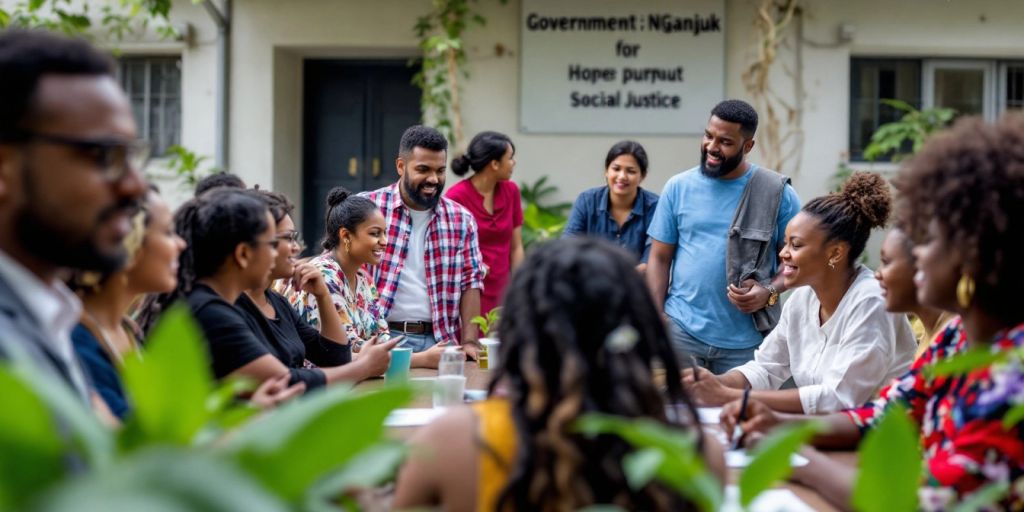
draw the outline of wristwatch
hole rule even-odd
[[[765,288],[771,293],[768,299],[767,306],[768,307],[774,306],[777,302],[779,298],[779,293],[775,287],[772,284],[768,284]]]

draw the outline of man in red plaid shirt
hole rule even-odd
[[[479,314],[484,273],[475,220],[462,206],[442,196],[447,162],[447,140],[435,129],[418,125],[406,130],[402,136],[396,165],[399,176],[399,182],[366,194],[379,206],[387,224],[387,246],[381,263],[371,269],[380,297],[381,306],[391,333],[405,335],[405,345],[414,350],[413,366],[436,367],[443,346],[450,343],[461,345],[468,357],[475,359],[479,350],[478,331],[470,320]]]

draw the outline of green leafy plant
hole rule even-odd
[[[201,156],[185,147],[178,145],[174,145],[168,148],[168,152],[170,158],[166,165],[168,169],[174,173],[181,181],[181,187],[188,189],[192,189],[205,176],[223,171],[216,167],[204,168],[203,164],[209,160],[209,156]]]
[[[145,357],[126,359],[122,380],[134,409],[121,430],[108,430],[60,383],[21,366],[0,367],[0,386],[4,389],[5,405],[0,412],[0,509],[85,510],[334,510],[359,506],[343,494],[352,487],[377,485],[393,476],[405,453],[402,446],[384,439],[383,421],[389,412],[411,400],[411,388],[392,386],[361,394],[344,387],[335,387],[294,400],[269,413],[260,413],[246,402],[236,401],[233,395],[246,385],[235,380],[217,386],[211,375],[205,345],[186,308],[179,305],[167,311],[147,341]],[[66,468],[81,467],[73,479]]]
[[[945,127],[954,119],[956,113],[954,109],[944,108],[931,108],[919,110],[904,101],[892,99],[882,99],[881,103],[904,113],[900,120],[881,125],[871,136],[871,141],[864,150],[864,157],[870,161],[889,156],[892,160],[897,161],[920,150],[928,136]],[[907,154],[905,147],[910,143],[910,152]]]
[[[740,476],[739,484],[741,503],[744,507],[750,505],[758,495],[779,481],[787,479],[792,472],[791,456],[812,438],[817,433],[823,429],[821,423],[812,421],[782,426],[775,430],[758,443],[752,455],[752,459]]]
[[[918,429],[903,407],[895,404],[890,406],[877,426],[870,430],[860,446],[858,460],[859,468],[853,490],[852,503],[857,510],[865,512],[886,512],[894,510],[917,510],[918,490],[922,473],[922,455]]]
[[[422,52],[422,57],[410,62],[410,66],[419,63],[420,69],[414,76],[413,83],[422,90],[421,108],[424,118],[433,118],[435,127],[451,141],[453,147],[459,147],[464,138],[461,114],[460,87],[460,77],[468,78],[463,36],[470,25],[484,26],[487,20],[471,7],[477,0],[434,0],[430,11],[417,19],[413,29],[419,41],[419,47]],[[508,0],[500,0],[501,4],[506,4]]]
[[[99,7],[99,13],[95,13],[89,9],[96,6],[96,2],[73,2],[69,0],[23,0],[5,9],[0,8],[0,28],[23,28],[42,29],[61,32],[68,35],[91,37],[97,32],[102,33],[107,42],[120,42],[127,36],[147,31],[152,25],[158,35],[165,39],[179,37],[177,31],[169,22],[168,16],[172,5],[172,0],[110,0]],[[192,0],[196,4],[202,0]]]
[[[497,307],[492,309],[484,315],[477,316],[472,319],[471,323],[479,327],[482,337],[487,337],[491,331],[497,327],[500,321],[501,307]]]
[[[521,197],[524,204],[523,243],[527,248],[537,242],[557,238],[563,230],[568,220],[566,212],[572,207],[571,203],[546,204],[550,196],[557,193],[557,186],[547,184],[548,176],[543,176],[531,185],[525,184],[521,186]]]
[[[678,430],[647,418],[632,419],[600,414],[587,414],[577,420],[575,427],[578,432],[591,436],[609,434],[618,436],[631,444],[637,450],[623,458],[623,469],[630,487],[638,490],[656,479],[697,504],[698,508],[705,511],[716,511],[720,509],[723,499],[720,484],[705,466],[702,455],[697,451],[695,433]]]

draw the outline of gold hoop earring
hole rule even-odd
[[[970,276],[966,274],[963,274],[958,282],[956,291],[958,303],[962,309],[967,309],[971,305],[975,291],[975,280]]]

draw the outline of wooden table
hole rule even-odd
[[[795,483],[788,482],[779,487],[792,491],[813,510],[830,512],[838,510],[814,490]],[[465,368],[465,374],[467,378],[466,389],[485,390],[489,386],[491,371],[479,369],[475,362],[467,362]],[[856,452],[825,452],[829,457],[851,467],[856,465]],[[432,397],[430,393],[419,393],[413,401],[405,407],[420,408],[432,408]],[[410,375],[412,379],[437,377],[437,370],[423,369],[412,369]],[[356,388],[363,389],[374,388],[383,384],[382,379],[375,379],[358,384]],[[393,432],[397,438],[407,438],[416,428],[393,428]],[[738,484],[740,471],[736,469],[728,469],[728,484]]]

